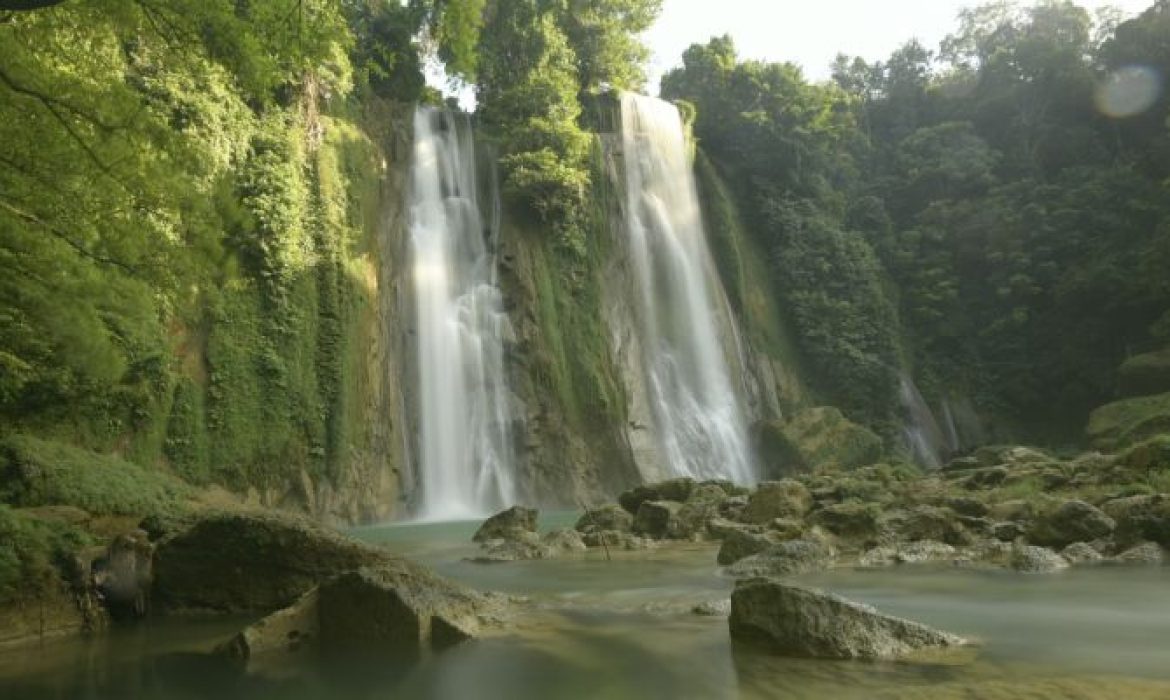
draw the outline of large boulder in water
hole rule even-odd
[[[266,612],[287,606],[320,582],[341,572],[367,566],[390,566],[405,575],[420,576],[421,567],[394,556],[384,550],[353,540],[305,518],[269,512],[210,512],[197,515],[181,529],[165,537],[156,544],[152,604],[165,610],[187,609],[226,612]]]
[[[537,532],[538,510],[519,506],[513,506],[490,517],[484,522],[473,536],[473,542],[482,543],[497,539],[508,540],[520,539]]]
[[[775,481],[768,481],[760,483],[756,490],[749,495],[748,503],[740,518],[746,522],[760,524],[770,522],[778,518],[803,518],[812,507],[812,497],[808,489],[800,482],[790,479]]]
[[[1110,536],[1115,528],[1115,521],[1098,508],[1080,500],[1068,500],[1040,515],[1028,529],[1027,538],[1033,544],[1057,548],[1062,548],[1077,542],[1087,542]]]
[[[739,641],[756,644],[780,655],[811,658],[840,659],[895,659],[919,650],[956,647],[967,643],[962,638],[918,623],[882,614],[871,607],[852,602],[829,593],[788,584],[769,578],[756,578],[738,581],[733,593],[729,626],[732,637]]]
[[[269,615],[246,628],[219,648],[219,652],[248,665],[312,654],[383,654],[398,660],[416,659],[432,651],[438,651],[478,635],[483,629],[500,625],[507,611],[507,604],[501,596],[479,593],[420,570],[412,574],[394,568],[372,567],[344,573],[329,579],[312,589],[290,606]]]
[[[366,654],[381,652],[419,656],[430,650],[437,651],[474,637],[489,617],[498,612],[499,601],[430,574],[413,575],[394,568],[374,567],[347,572],[321,585],[319,592],[319,613],[320,641],[323,649],[332,652],[359,651]]]

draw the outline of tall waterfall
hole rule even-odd
[[[719,298],[718,283],[704,235],[696,188],[678,109],[662,100],[627,93],[622,96],[622,137],[626,176],[626,217],[632,266],[638,289],[637,311],[643,356],[643,371],[668,471],[677,476],[731,479],[745,484],[755,479],[755,468],[739,400],[732,386],[715,311]]]
[[[414,146],[409,199],[409,238],[416,316],[419,416],[418,453],[421,497],[419,515],[426,519],[444,520],[479,516],[515,501],[509,398],[503,367],[503,339],[510,330],[495,277],[494,237],[498,218],[498,196],[491,182],[491,217],[485,221],[480,204],[473,136],[467,116],[421,107],[414,116]]]

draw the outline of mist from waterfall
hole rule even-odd
[[[418,516],[431,521],[478,517],[515,502],[514,459],[510,422],[509,393],[504,379],[503,346],[510,329],[495,277],[494,237],[498,228],[499,201],[494,182],[490,184],[490,218],[485,219],[481,205],[473,135],[467,115],[421,107],[414,115],[414,146],[409,197],[409,240],[414,298],[418,379]]]
[[[632,266],[638,290],[637,309],[645,379],[667,470],[674,476],[730,479],[744,484],[756,481],[755,467],[739,399],[733,388],[717,322],[718,282],[705,239],[695,182],[679,113],[674,105],[658,99],[626,93],[621,98],[623,150],[626,176],[626,220]]]

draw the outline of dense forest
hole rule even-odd
[[[1170,208],[1170,126],[1166,122],[1168,99],[1153,76],[1170,72],[1170,7],[1164,1],[1119,26],[1109,15],[1097,18],[1071,3],[1053,2],[1022,10],[1002,3],[964,11],[957,29],[936,52],[912,41],[880,63],[839,55],[830,84],[810,85],[795,66],[738,61],[729,36],[687,50],[683,66],[663,79],[663,94],[696,105],[695,132],[702,147],[723,169],[773,255],[774,280],[822,389],[832,401],[873,422],[897,406],[897,368],[909,366],[928,395],[967,394],[1013,428],[1007,433],[1042,441],[1076,441],[1089,410],[1117,395],[1117,368],[1128,356],[1157,349],[1170,341]]]

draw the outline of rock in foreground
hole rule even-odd
[[[215,512],[200,515],[184,529],[159,541],[155,552],[153,600],[165,610],[196,610],[222,612],[272,611],[289,605],[317,584],[339,573],[367,566],[384,566],[400,571],[403,576],[434,576],[421,567],[375,547],[354,540],[300,517],[266,512]]]
[[[473,591],[421,570],[414,575],[404,575],[400,569],[382,567],[359,569],[336,576],[309,591],[291,606],[270,615],[248,627],[219,649],[221,653],[248,665],[292,659],[310,654],[334,655],[355,653],[381,655],[400,661],[413,661],[431,652],[436,652],[478,635],[482,629],[499,624],[505,605],[502,598]]]
[[[871,607],[852,602],[826,592],[799,587],[768,578],[739,580],[733,593],[729,624],[731,635],[737,640],[761,645],[780,655],[810,658],[841,659],[895,659],[919,650],[957,647],[967,643],[964,639],[914,622],[882,614]]]
[[[477,531],[472,538],[474,542],[481,543],[496,539],[509,540],[523,539],[529,533],[533,534],[537,532],[538,510],[519,506],[513,506],[492,516],[485,521]]]

